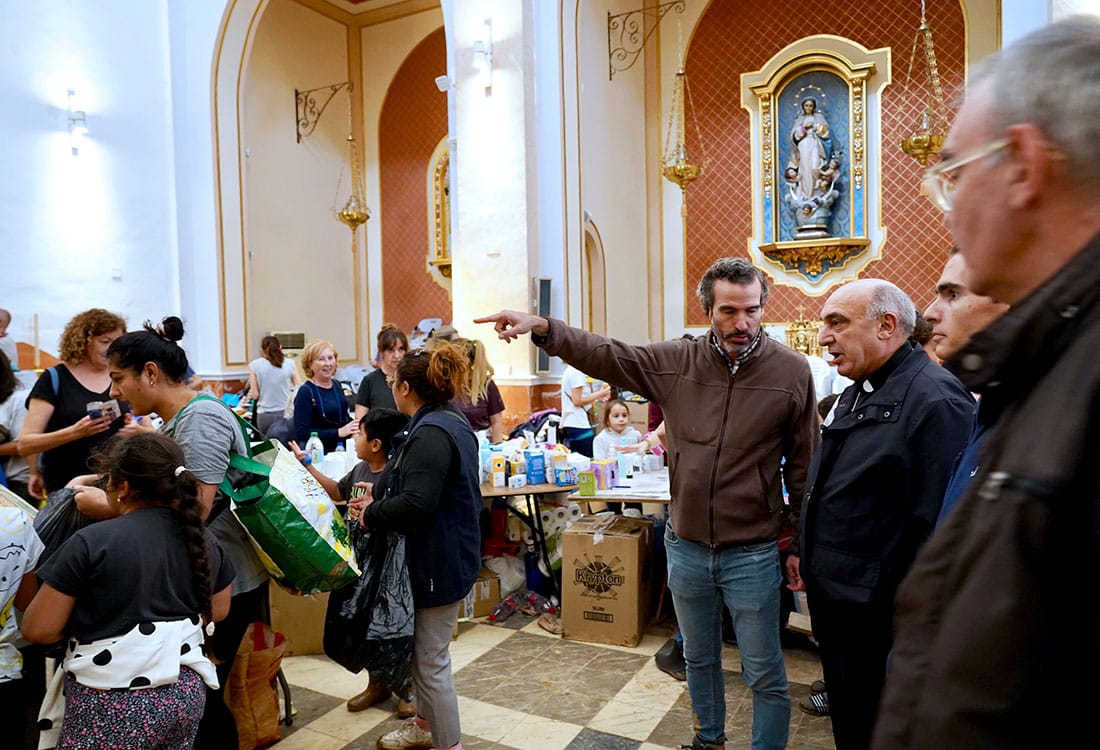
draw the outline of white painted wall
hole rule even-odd
[[[4,3],[3,19],[6,53],[0,72],[0,101],[4,101],[0,129],[0,247],[0,305],[13,312],[12,334],[19,340],[32,341],[31,316],[38,312],[41,347],[56,352],[59,333],[73,314],[96,305],[123,314],[132,326],[181,311],[177,257],[173,122],[167,2],[54,0],[48,3]],[[88,132],[77,156],[71,156],[67,109],[67,89],[75,89],[80,108],[86,111]]]

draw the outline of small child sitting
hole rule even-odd
[[[642,437],[641,433],[630,425],[630,413],[626,402],[620,399],[608,400],[602,416],[603,429],[595,438],[593,444],[593,459],[615,459],[619,456],[618,446],[627,445],[632,445],[641,441]]]

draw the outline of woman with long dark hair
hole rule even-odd
[[[228,467],[233,453],[248,455],[249,447],[236,416],[219,400],[193,392],[186,384],[187,356],[178,343],[184,336],[183,322],[175,316],[165,318],[158,327],[147,322],[143,330],[127,333],[112,343],[107,353],[113,396],[126,399],[137,414],[156,413],[165,420],[161,431],[175,438],[183,448],[188,468],[198,481],[198,496],[209,531],[220,544],[235,571],[230,611],[208,643],[217,664],[219,687],[209,693],[196,745],[200,748],[237,747],[236,723],[222,696],[242,636],[250,623],[267,620],[269,576],[244,530],[229,509],[229,500],[217,487],[227,475],[235,481],[237,472]],[[110,515],[112,511],[99,497],[99,515]],[[80,506],[92,514],[91,503],[86,499]]]
[[[371,489],[371,500],[361,514],[361,523],[370,529],[390,530],[405,534],[415,614],[412,672],[418,701],[418,715],[379,740],[378,746],[384,750],[403,748],[441,748],[461,750],[461,732],[449,648],[457,616],[457,604],[472,587],[481,564],[479,518],[481,507],[477,440],[465,417],[449,402],[468,385],[469,360],[465,350],[447,342],[433,347],[432,351],[417,350],[407,354],[396,368],[392,392],[399,411],[411,417],[408,427],[397,437],[388,473]]]
[[[46,644],[69,638],[63,665],[65,709],[57,748],[169,748],[185,750],[192,746],[206,697],[205,685],[217,685],[215,667],[203,653],[204,625],[222,619],[229,608],[232,571],[217,544],[204,530],[197,477],[185,466],[184,452],[176,441],[164,435],[150,432],[112,439],[92,461],[105,480],[105,496],[118,516],[78,530],[36,573],[45,582],[25,613],[21,629],[29,641]]]
[[[356,419],[360,419],[373,408],[380,408],[396,409],[391,390],[391,381],[396,371],[397,366],[408,350],[408,340],[405,333],[392,324],[383,324],[377,335],[377,349],[378,367],[363,378],[358,391],[354,408]]]
[[[264,336],[261,342],[262,357],[255,359],[249,364],[250,382],[250,397],[256,401],[256,425],[265,435],[276,420],[282,417],[286,409],[292,388],[301,382],[293,362],[285,357],[280,340],[273,335]]]

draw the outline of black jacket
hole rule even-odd
[[[822,443],[811,464],[807,492],[804,500],[801,545],[801,573],[810,592],[838,601],[865,603],[890,601],[916,553],[934,527],[953,463],[968,436],[976,401],[953,375],[930,361],[922,349],[907,343],[898,354],[899,361],[879,388],[870,393],[861,392],[856,409],[851,408],[860,383],[849,386],[837,400],[832,423],[823,430]]]
[[[978,471],[960,501],[921,552],[898,592],[895,647],[873,743],[878,750],[981,748],[1012,749],[1074,747],[1089,724],[1088,701],[1095,692],[1095,672],[1100,660],[1100,620],[1097,615],[1096,574],[1100,567],[1100,237],[1096,237],[1058,273],[977,336],[948,362],[970,388],[982,394],[983,411],[990,410],[995,421],[981,448]]]
[[[414,415],[407,429],[394,438],[394,453],[385,478],[373,487],[374,501],[363,514],[366,525],[396,531],[406,535],[409,571],[415,607],[419,609],[449,604],[465,597],[475,581],[481,564],[479,519],[482,506],[480,490],[477,440],[465,417],[450,404],[436,409],[424,407]]]

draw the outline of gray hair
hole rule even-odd
[[[868,301],[866,316],[868,320],[877,320],[887,313],[891,313],[897,318],[899,327],[907,338],[913,334],[916,323],[916,307],[909,297],[899,288],[891,282],[876,279]]]
[[[764,308],[768,295],[768,284],[763,272],[744,258],[727,257],[716,260],[700,279],[697,289],[697,294],[705,313],[709,315],[714,305],[713,285],[716,280],[722,279],[738,284],[746,285],[751,284],[753,280],[758,280],[761,286],[760,301],[760,306]]]
[[[1100,138],[1096,137],[1097,124],[1100,120],[1100,18],[1078,14],[1031,32],[982,62],[971,77],[970,88],[988,81],[992,98],[991,106],[995,120],[1003,127],[1021,123],[1031,123],[1038,127],[1049,141],[1065,153],[1071,163],[1079,165],[1094,165],[1100,162]],[[1091,188],[1100,188],[1100,173],[1084,168],[1076,170],[1080,180]]]

